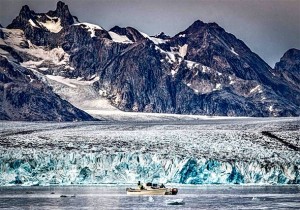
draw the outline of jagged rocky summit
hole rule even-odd
[[[6,29],[2,28],[0,34],[3,41],[0,47],[6,54],[5,56],[24,67],[32,69],[44,75],[50,75],[73,79],[78,78],[88,81],[100,77],[93,83],[93,88],[109,101],[114,106],[124,111],[212,115],[235,116],[300,116],[299,66],[295,65],[292,71],[280,70],[281,63],[273,69],[241,41],[215,23],[205,23],[199,20],[194,22],[190,27],[172,37],[161,33],[155,36],[150,36],[132,27],[123,28],[116,26],[109,30],[93,24],[81,22],[69,12],[68,6],[59,1],[56,10],[45,13],[36,13],[27,6],[23,7],[20,13]],[[43,49],[44,57],[39,56],[33,49]],[[58,58],[53,59],[53,52],[59,52]],[[23,41],[16,43],[16,36],[21,37]]]

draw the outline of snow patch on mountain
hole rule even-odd
[[[211,68],[203,65],[201,68],[202,68],[202,72],[205,73],[209,72],[211,69]]]
[[[175,70],[171,70],[171,75],[174,76],[177,72]]]
[[[91,38],[95,37],[95,30],[103,30],[103,28],[97,25],[89,23],[83,22],[82,23],[78,23],[72,24],[76,26],[76,25],[80,26],[85,29],[89,32],[90,32],[90,34]]]
[[[213,90],[220,90],[222,85],[219,83],[218,82],[215,86],[215,89]]]
[[[159,38],[153,37],[148,36],[147,38],[153,42],[153,43],[157,45],[162,44],[167,42],[168,41]]]
[[[39,28],[33,21],[32,19],[29,19],[30,26],[31,25],[34,27]]]
[[[191,69],[199,67],[201,65],[199,63],[187,60],[184,60],[184,61],[189,69]],[[203,68],[205,67],[203,66],[202,66]]]
[[[257,86],[250,90],[250,93],[256,93],[254,92],[262,93],[263,92],[261,86],[262,85],[257,85]]]
[[[167,42],[168,41],[158,38],[149,36],[149,35],[143,32],[139,31],[140,34],[145,38],[149,39],[150,40],[156,45],[162,44]]]
[[[143,32],[139,31],[140,34],[144,37],[148,39],[150,39],[150,36],[147,34]]]
[[[175,57],[176,53],[168,52],[161,49],[160,47],[156,46],[155,45],[155,49],[158,50],[158,51],[166,56],[165,59],[166,59],[168,63],[172,64],[177,61],[176,56]]]
[[[228,77],[230,81],[229,85],[230,84],[231,85],[235,83],[236,82],[234,78],[232,76],[228,76]]]
[[[183,59],[185,57],[187,53],[188,46],[189,45],[185,44],[184,45],[179,47],[179,54]]]
[[[47,15],[46,15],[48,19],[46,22],[44,22],[38,21],[39,24],[43,26],[51,32],[54,33],[59,33],[62,29],[63,28],[61,24],[61,19],[57,17],[51,17]]]
[[[128,37],[124,35],[120,35],[114,32],[110,31],[108,32],[114,42],[125,43],[132,43],[132,42]]]
[[[231,47],[230,51],[237,56],[238,56],[240,55],[236,52],[235,51],[233,47]]]

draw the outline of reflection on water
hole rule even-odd
[[[125,190],[127,186],[72,186],[62,187],[58,186],[40,187],[0,187],[0,208],[3,209],[92,209],[264,209],[300,209],[300,185],[284,186],[232,186],[228,185],[198,186],[177,186],[180,192],[175,196],[151,196],[153,199],[148,196],[127,196]],[[186,205],[180,206],[170,206],[165,203],[170,199],[183,199]],[[60,197],[64,195],[67,197]]]

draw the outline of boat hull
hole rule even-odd
[[[131,189],[127,189],[127,194],[130,195],[164,195],[166,194],[166,190],[165,188],[163,189],[155,189],[141,190]]]

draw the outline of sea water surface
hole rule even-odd
[[[148,209],[300,209],[300,185],[262,186],[236,185],[216,185],[194,186],[178,185],[179,193],[174,196],[132,196],[126,195],[125,189],[129,186],[115,185],[103,186],[47,186],[25,187],[20,186],[0,187],[0,209],[49,209],[53,210],[58,209]],[[183,199],[186,204],[178,206],[167,205],[166,200]],[[67,197],[61,197],[62,194]]]

